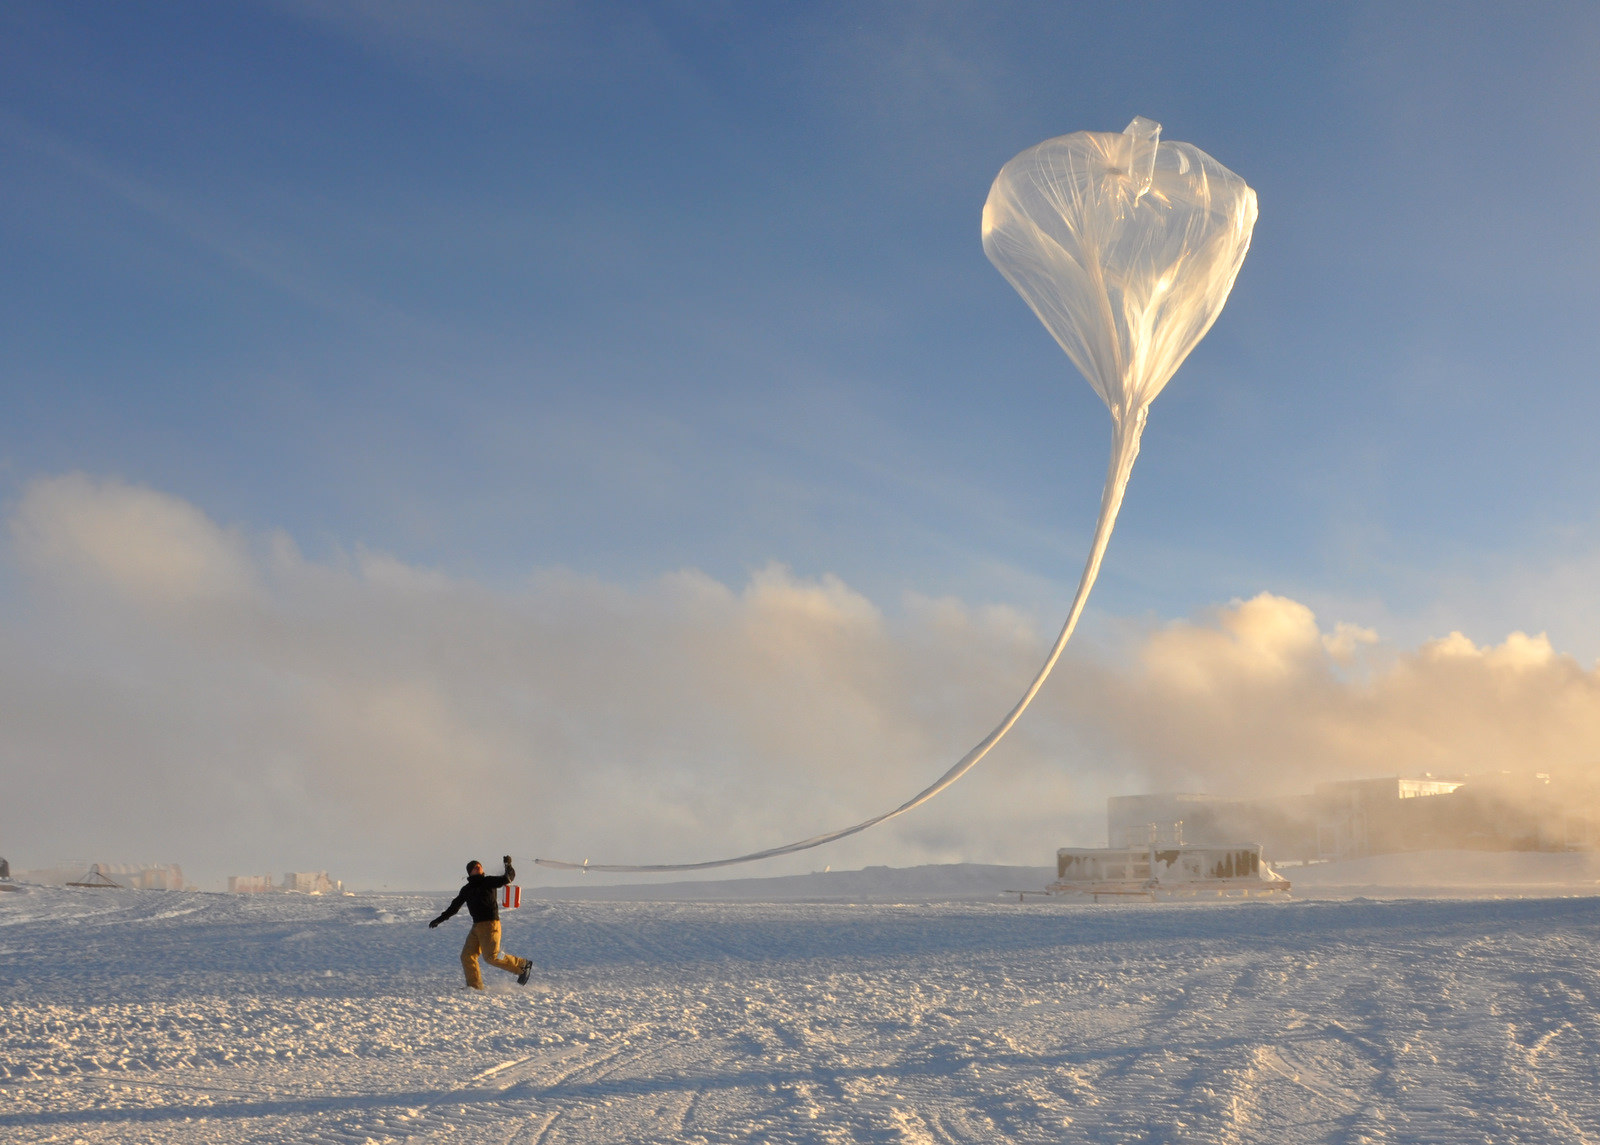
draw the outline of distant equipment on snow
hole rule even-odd
[[[106,888],[125,889],[122,884],[115,881],[102,871],[98,864],[93,864],[89,871],[78,879],[65,883],[69,887],[92,888]]]
[[[1046,889],[1046,893],[1087,896],[1098,902],[1103,897],[1192,897],[1206,895],[1247,897],[1254,894],[1287,893],[1292,883],[1275,872],[1266,861],[1261,844],[1206,845],[1153,843],[1142,848],[1064,848],[1057,851],[1057,881]]]
[[[342,881],[333,880],[326,871],[311,872],[289,872],[284,875],[282,883],[275,885],[271,874],[230,876],[227,883],[229,893],[244,894],[277,893],[297,893],[317,895],[342,893],[343,888]]]

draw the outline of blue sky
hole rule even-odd
[[[897,624],[924,598],[1014,612],[1029,631],[1052,631],[1074,587],[1094,518],[1110,428],[1102,406],[980,250],[978,212],[998,167],[1042,138],[1150,117],[1243,175],[1261,199],[1253,248],[1222,318],[1158,400],[1090,614],[1090,640],[1191,620],[1265,591],[1410,648],[1455,631],[1486,647],[1522,629],[1588,667],[1600,656],[1596,526],[1600,233],[1592,208],[1600,175],[1600,10],[1584,4],[482,5],[291,4],[8,6],[0,16],[0,491],[13,525],[0,569],[0,627],[14,647],[57,655],[62,707],[101,703],[120,656],[138,662],[127,618],[85,622],[84,600],[116,598],[104,585],[63,602],[59,536],[40,514],[70,502],[105,523],[120,490],[147,497],[268,566],[276,544],[319,570],[392,566],[509,600],[565,576],[641,599],[684,570],[738,592],[775,565],[802,587],[832,578]],[[11,739],[9,767],[98,763],[47,729]],[[165,692],[177,744],[198,705],[193,670]]]

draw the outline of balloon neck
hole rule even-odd
[[[1113,436],[1107,488],[1108,495],[1114,488],[1116,499],[1120,504],[1121,488],[1125,485],[1140,450],[1140,442],[1148,414],[1148,405],[1142,405],[1137,407],[1113,412]]]
[[[1153,183],[1154,168],[1161,129],[1161,124],[1142,116],[1136,116],[1122,132],[1123,166],[1131,186],[1135,203],[1150,190]]]
[[[1120,408],[1112,408],[1111,412],[1114,428],[1114,437],[1118,440],[1130,440],[1136,445],[1147,422],[1149,406],[1145,404]]]

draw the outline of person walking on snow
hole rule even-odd
[[[456,914],[464,904],[474,922],[460,954],[468,988],[483,990],[484,986],[478,960],[480,954],[493,965],[516,975],[519,986],[528,984],[532,962],[500,951],[501,926],[495,892],[516,879],[511,856],[505,855],[503,876],[485,876],[481,862],[474,860],[467,863],[467,882],[448,907],[428,925],[435,928]]]

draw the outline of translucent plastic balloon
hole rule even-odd
[[[1046,141],[1016,156],[1003,167],[992,187],[983,211],[983,242],[987,256],[1019,292],[1119,421],[1135,416],[1152,401],[1219,315],[1247,252],[1257,212],[1256,195],[1237,175],[1187,143],[1159,142],[1160,125],[1138,116],[1122,134],[1081,132]]]
[[[1219,315],[1246,255],[1258,212],[1255,192],[1239,177],[1193,145],[1159,141],[1160,124],[1137,116],[1121,134],[1081,132],[1045,141],[1009,160],[993,183],[983,213],[984,252],[1024,299],[1109,408],[1113,425],[1110,461],[1091,550],[1066,622],[1038,675],[1015,708],[980,748],[986,751],[1011,726],[1043,684],[1075,628],[1101,563],[1139,447],[1150,404]]]
[[[1069,614],[1047,658],[1018,703],[982,741],[929,786],[899,806],[851,826],[749,854],[694,863],[637,865],[535,860],[543,866],[613,872],[671,872],[727,866],[809,849],[868,829],[923,804],[961,778],[1003,738],[1039,692],[1070,638],[1098,573],[1135,459],[1151,402],[1215,321],[1242,265],[1257,215],[1256,195],[1240,178],[1192,145],[1159,141],[1160,124],[1137,116],[1121,134],[1082,132],[1051,139],[1017,155],[1002,168],[991,189],[981,218],[985,253],[1033,310],[1110,409],[1113,425],[1111,457],[1093,542]]]

